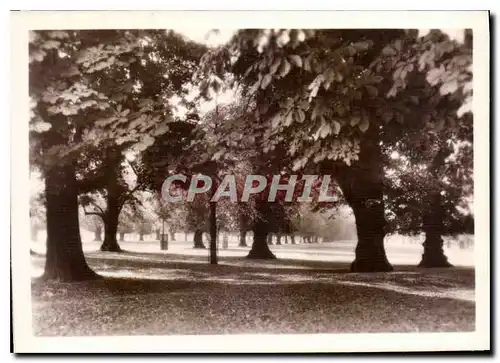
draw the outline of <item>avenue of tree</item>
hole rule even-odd
[[[329,235],[341,210],[349,206],[355,217],[357,244],[351,272],[392,271],[383,243],[386,233],[425,234],[422,268],[451,266],[444,254],[442,236],[473,232],[473,218],[469,202],[473,192],[472,31],[465,30],[459,39],[437,29],[421,35],[417,30],[344,30],[260,29],[237,31],[228,43],[213,49],[189,40],[170,30],[122,30],[32,31],[30,37],[30,166],[41,173],[44,183],[43,195],[32,197],[32,229],[46,224],[48,241],[44,278],[71,281],[99,277],[85,262],[80,234],[80,223],[95,232],[95,240],[103,239],[101,251],[121,252],[120,241],[125,233],[165,235],[165,223],[173,239],[176,232],[194,232],[194,247],[205,248],[202,233],[209,233],[213,264],[219,234],[238,232],[240,246],[247,247],[246,236],[250,230],[254,238],[247,257],[261,259],[276,258],[269,247],[269,235],[276,235],[276,243],[295,242],[299,234],[306,242]],[[328,175],[336,182],[331,191],[338,196],[335,203],[266,202],[267,189],[246,203],[209,202],[210,194],[197,196],[193,203],[164,204],[159,195],[166,176],[177,173],[192,175],[203,172],[219,182],[225,174],[246,175]],[[216,108],[204,114],[200,110],[200,102],[213,102]],[[219,104],[220,94],[233,91],[232,102]],[[176,114],[176,106],[186,111]]]

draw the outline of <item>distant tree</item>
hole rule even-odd
[[[30,195],[30,226],[31,236],[32,240],[37,241],[38,239],[38,232],[44,229],[46,225],[45,206],[45,197],[43,192],[38,192],[36,191]]]

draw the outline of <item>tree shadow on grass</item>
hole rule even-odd
[[[321,261],[299,260],[249,260],[239,257],[224,257],[218,265],[208,265],[204,256],[187,256],[156,253],[139,253],[127,251],[126,253],[91,253],[86,256],[90,266],[105,277],[104,281],[93,281],[88,287],[98,292],[103,291],[109,294],[125,294],[170,291],[211,283],[242,285],[269,285],[306,283],[345,284],[373,287],[413,294],[430,294],[435,293],[453,296],[453,290],[468,290],[468,300],[474,288],[474,272],[472,268],[458,267],[447,269],[424,269],[413,266],[397,266],[395,272],[385,273],[347,273],[349,264]],[[31,257],[35,262],[41,264],[43,260],[37,257]],[[50,285],[46,285],[46,289],[51,289]]]

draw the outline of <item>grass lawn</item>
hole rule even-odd
[[[208,265],[206,256],[144,252],[106,253],[92,251],[86,253],[87,260],[92,268],[105,277],[101,280],[76,283],[48,283],[33,277],[32,288],[33,326],[36,335],[48,336],[210,334],[263,333],[320,333],[473,331],[475,323],[474,280],[474,269],[469,267],[457,267],[449,269],[422,269],[412,266],[396,265],[394,273],[358,274],[347,273],[348,263],[316,260],[282,259],[271,261],[247,260],[239,256],[223,256],[217,266]],[[44,256],[32,256],[32,266],[39,270],[43,268]]]

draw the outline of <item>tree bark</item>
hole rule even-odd
[[[435,156],[430,167],[431,174],[436,177],[436,186],[435,190],[431,191],[425,206],[425,213],[423,216],[423,229],[425,233],[425,239],[423,244],[424,250],[421,261],[418,266],[430,268],[435,267],[452,267],[444,253],[443,248],[443,241],[442,236],[444,229],[444,216],[445,212],[442,205],[441,184],[438,176],[444,165],[446,157],[452,152],[447,148],[441,147]]]
[[[431,201],[426,214],[423,219],[423,229],[425,233],[425,240],[423,244],[424,250],[421,261],[418,266],[427,268],[438,267],[452,267],[443,251],[443,243],[442,234],[444,226],[443,225],[444,212],[441,203],[442,197],[439,191],[431,195]]]
[[[103,244],[101,246],[101,251],[114,252],[123,252],[119,245],[117,241],[117,234],[119,219],[119,215],[121,210],[121,206],[119,202],[117,197],[108,194],[107,201],[107,206],[106,213],[104,217],[104,225],[105,235]]]
[[[94,231],[94,241],[96,241],[101,242],[102,240],[101,233],[102,235],[102,227],[98,226],[100,227],[96,227]]]
[[[352,272],[377,272],[392,271],[393,269],[386,256],[384,242],[386,224],[385,215],[385,207],[383,199],[383,183],[384,175],[381,150],[378,135],[378,131],[374,125],[371,132],[360,146],[359,160],[351,166],[344,165],[338,168],[335,174],[338,183],[348,203],[353,210],[355,216],[358,240],[355,251],[355,258],[350,268]]]
[[[203,242],[203,233],[201,230],[197,229],[194,234],[194,244],[193,248],[201,248],[205,249],[206,247]]]
[[[276,257],[269,248],[267,241],[268,233],[269,229],[268,222],[269,207],[267,201],[256,201],[256,207],[257,215],[254,222],[253,227],[253,242],[252,247],[247,257],[251,259],[276,259]]]
[[[58,165],[45,172],[46,213],[47,225],[47,248],[45,268],[43,278],[51,280],[68,281],[79,281],[99,278],[100,276],[90,269],[86,262],[83,252],[79,228],[78,207],[78,191],[76,183],[75,171],[73,165]]]
[[[217,226],[216,209],[216,202],[209,202],[210,212],[209,220],[210,224],[210,264],[218,264],[217,257],[218,232]],[[215,192],[215,187],[212,187],[213,191],[212,196]]]
[[[239,239],[239,247],[247,247],[246,238],[246,233],[248,233],[244,230],[240,230]]]

